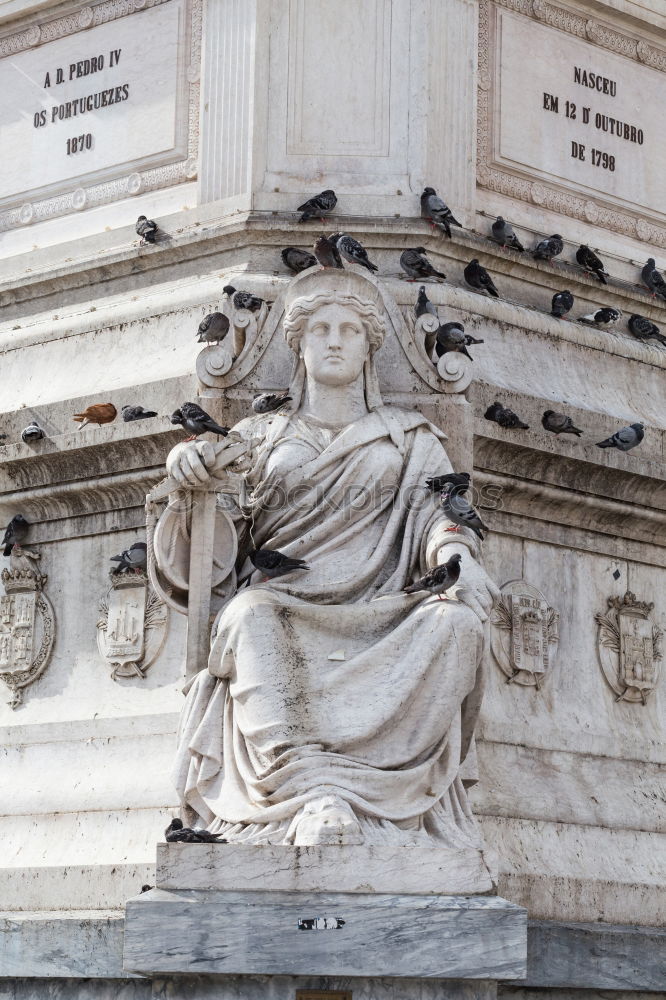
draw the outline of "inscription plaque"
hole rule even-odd
[[[70,33],[0,58],[0,133],[6,153],[0,177],[0,210],[75,191],[78,196],[64,210],[85,207],[86,189],[129,174],[136,180],[127,190],[97,192],[91,202],[96,204],[139,191],[142,185],[141,172],[187,160],[191,156],[190,97],[191,49],[190,0],[165,0],[149,8],[118,16],[108,2],[89,9],[101,23]],[[185,179],[169,166],[163,183],[151,176],[151,188]],[[39,218],[39,213],[26,212],[23,222]],[[45,215],[61,214],[53,203]],[[5,39],[5,52],[12,40]]]
[[[482,186],[649,241],[660,243],[666,221],[666,148],[651,110],[666,101],[666,50],[609,29],[552,5],[545,5],[502,0],[481,0],[479,51],[479,181]]]

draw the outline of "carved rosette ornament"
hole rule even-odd
[[[106,597],[100,604],[100,617],[97,623],[97,641],[100,654],[111,667],[111,676],[113,680],[123,677],[145,677],[146,670],[153,663],[163,646],[166,635],[168,609],[149,587],[147,574],[140,572],[110,572],[111,586]]]
[[[599,626],[598,647],[600,662],[605,678],[616,695],[616,701],[640,702],[645,705],[648,697],[658,683],[660,672],[662,630],[655,623],[651,614],[655,604],[638,601],[633,592],[627,591],[623,598],[615,597],[608,598],[608,613],[595,615],[595,620]]]
[[[13,693],[8,705],[14,710],[23,702],[23,689],[34,682],[45,670],[51,654],[55,633],[55,621],[53,608],[42,591],[48,577],[38,572],[36,566],[41,554],[16,545],[10,556],[10,569],[3,569],[1,577],[6,593],[0,599],[0,678]]]
[[[552,666],[559,639],[558,627],[560,614],[549,605],[543,594],[525,581],[517,580],[505,584],[501,589],[502,598],[495,606],[491,619],[493,627],[491,635],[491,649],[500,668],[507,676],[507,682],[540,688],[544,677]]]

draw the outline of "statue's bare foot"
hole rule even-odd
[[[346,845],[363,843],[363,837],[358,821],[348,804],[338,796],[328,795],[306,804],[301,818],[297,822],[293,836],[293,843],[301,846],[326,845]]]

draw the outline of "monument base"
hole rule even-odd
[[[400,997],[423,997],[422,980],[498,981],[525,977],[527,931],[525,910],[496,896],[445,892],[440,886],[454,884],[454,870],[442,863],[447,852],[404,849],[404,861],[396,849],[356,847],[247,847],[243,845],[165,845],[158,848],[156,888],[128,901],[126,906],[124,970],[146,976],[226,977],[217,983],[215,997],[225,996],[219,984],[234,976],[233,998],[267,997],[266,983],[277,977],[290,979],[279,997],[298,996],[296,977],[354,981],[354,1000],[369,994],[369,980],[401,980]],[[493,994],[480,986],[464,997],[490,998]]]

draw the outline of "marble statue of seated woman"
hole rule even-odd
[[[175,777],[186,818],[233,841],[254,844],[375,844],[482,848],[482,838],[468,804],[466,786],[475,779],[474,730],[481,702],[484,625],[498,591],[478,561],[480,544],[467,528],[456,534],[433,497],[422,488],[427,478],[451,469],[444,446],[445,435],[417,411],[382,404],[372,358],[384,339],[385,310],[377,284],[357,273],[306,272],[291,282],[282,327],[296,361],[289,406],[277,412],[249,417],[233,428],[239,436],[259,441],[246,479],[248,503],[234,513],[239,537],[238,587],[216,620],[208,667],[191,684],[181,719]],[[168,457],[167,471],[183,485],[196,485],[212,473],[227,444],[200,441],[177,446]],[[444,601],[426,592],[405,595],[402,588],[457,552],[463,556],[459,583]],[[267,581],[246,556],[253,547],[275,549],[306,561],[309,568]]]

